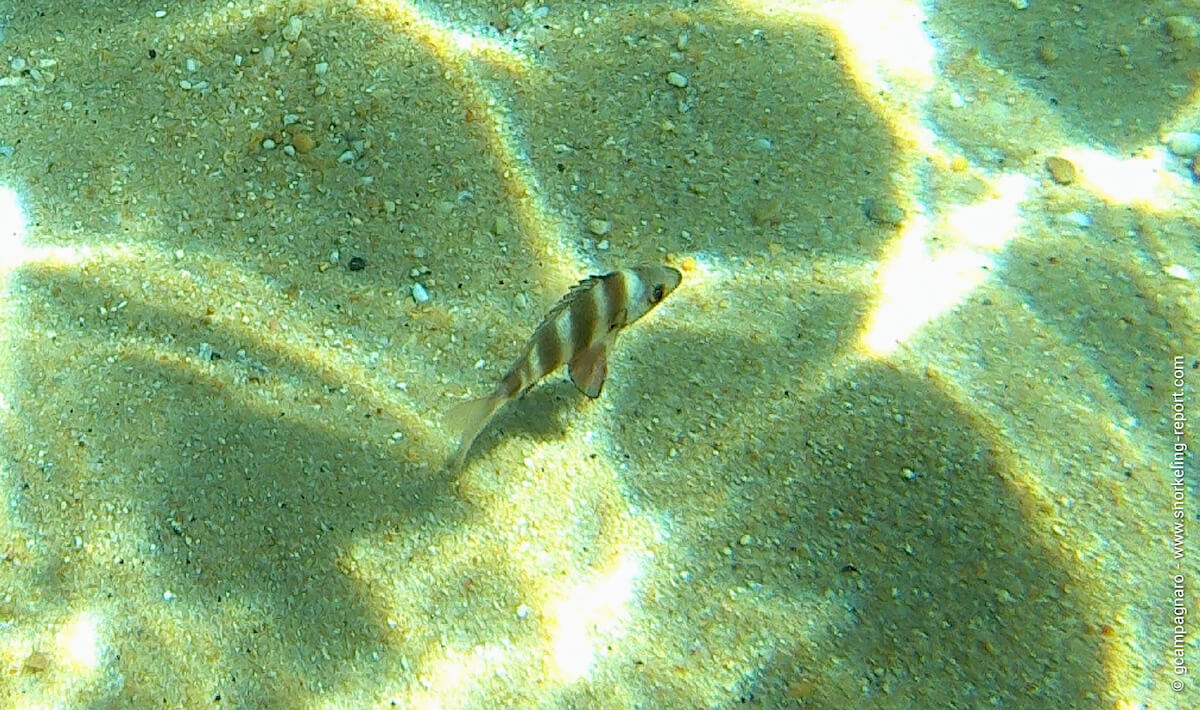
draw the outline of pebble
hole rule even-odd
[[[1087,228],[1093,225],[1093,220],[1091,216],[1081,211],[1072,211],[1063,216],[1064,220],[1068,223],[1081,228]]]
[[[1043,64],[1050,65],[1056,63],[1060,56],[1059,51],[1055,45],[1049,41],[1045,40],[1038,43],[1037,48],[1037,54],[1038,58]]]
[[[1194,132],[1178,132],[1170,134],[1167,139],[1166,144],[1171,153],[1181,157],[1187,157],[1195,155],[1200,152],[1200,133]]]
[[[337,162],[340,163],[351,163],[355,160],[357,156],[353,150],[347,149],[338,157]]]
[[[297,43],[292,53],[298,61],[304,61],[313,53],[313,47],[307,38],[301,37]]]
[[[871,200],[867,210],[867,215],[870,220],[876,223],[895,226],[900,224],[905,219],[905,214],[904,210],[890,200],[887,199]]]
[[[25,659],[21,665],[20,671],[29,674],[38,674],[50,668],[50,659],[44,654],[37,651],[32,651]],[[119,562],[122,559],[118,557]]]
[[[414,301],[419,304],[427,303],[431,298],[426,288],[421,283],[415,283],[411,289],[411,294]]]
[[[678,88],[684,88],[688,86],[689,82],[688,78],[684,75],[678,72],[673,71],[666,74],[666,80],[668,84]]]
[[[1055,182],[1062,185],[1068,185],[1074,182],[1076,178],[1076,170],[1074,164],[1068,160],[1058,156],[1051,156],[1046,159],[1045,164],[1046,168]]]
[[[510,221],[504,215],[496,215],[493,220],[491,228],[491,232],[494,236],[503,237],[511,236],[512,230]]]
[[[323,62],[317,62],[314,66],[314,74],[317,76],[324,76],[328,72],[329,66],[328,62],[321,61]]]
[[[291,16],[281,32],[283,39],[289,42],[294,42],[299,38],[303,27],[301,19],[297,16]]]
[[[265,150],[273,150],[276,146],[276,142],[270,138],[266,138],[262,143],[262,148]]]
[[[13,57],[10,61],[10,67],[13,72],[18,73],[22,71],[26,68],[27,64],[25,59],[21,57]]]
[[[307,154],[316,147],[316,141],[307,133],[300,132],[293,135],[292,140],[292,144],[297,152],[301,154]]]
[[[1174,41],[1182,41],[1193,40],[1200,37],[1200,26],[1194,18],[1182,15],[1175,15],[1166,18],[1163,23],[1164,30],[1170,39]]]
[[[1179,264],[1172,264],[1164,268],[1164,272],[1171,277],[1182,280],[1191,280],[1192,277],[1189,269]]]
[[[366,259],[360,256],[352,256],[348,263],[349,270],[354,271],[360,271],[364,269],[366,265]]]
[[[751,214],[751,220],[754,225],[761,226],[772,224],[778,222],[782,207],[780,200],[771,198],[759,200],[752,209]]]
[[[597,219],[591,219],[588,226],[590,232],[595,235],[600,236],[608,234],[611,230],[611,222],[607,220]]]

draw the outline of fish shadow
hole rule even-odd
[[[586,405],[590,400],[584,395],[566,378],[557,381],[540,384],[525,395],[506,405],[494,418],[476,440],[464,464],[469,465],[472,460],[484,458],[497,446],[511,438],[525,438],[537,442],[549,441],[562,438],[566,434],[565,418],[578,408]]]

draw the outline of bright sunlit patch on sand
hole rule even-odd
[[[26,216],[16,192],[9,188],[0,186],[0,273],[10,270],[19,264],[24,258],[24,242],[26,234]]]
[[[734,277],[733,269],[719,259],[700,253],[692,253],[680,259],[670,261],[670,265],[680,270],[682,278],[680,289],[688,289],[710,290],[719,288],[722,283]],[[664,308],[672,302],[669,298],[664,304]]]
[[[1076,182],[1111,203],[1118,204],[1136,203],[1157,209],[1164,208],[1170,196],[1167,181],[1168,174],[1163,165],[1164,151],[1160,148],[1157,155],[1146,155],[1135,157],[1119,157],[1091,148],[1069,148],[1056,153],[1074,163],[1077,174]]]
[[[512,47],[510,43],[497,38],[484,36],[472,31],[444,28],[447,40],[459,51],[474,56],[494,59],[499,58],[507,68],[514,69],[527,70],[529,62],[527,57]]]
[[[860,81],[875,89],[886,88],[889,80],[902,79],[921,89],[927,89],[933,84],[935,51],[932,42],[923,25],[925,19],[918,4],[904,0],[851,0],[825,5],[824,15],[827,21],[839,31],[852,55],[849,62],[852,71]]]
[[[797,22],[825,23],[832,27],[851,53],[849,64],[851,71],[862,82],[875,89],[884,88],[888,80],[903,79],[924,90],[932,85],[935,52],[931,39],[922,26],[925,20],[920,4],[906,0],[853,0],[826,4],[818,8],[819,16],[798,8],[795,0],[736,0],[735,4],[746,14],[778,21],[791,17]]]
[[[476,707],[473,701],[478,701],[479,687],[482,680],[497,675],[503,675],[506,664],[510,659],[510,654],[505,648],[491,644],[480,644],[466,651],[447,650],[442,658],[421,669],[418,673],[418,682],[407,706],[420,710],[446,710],[450,708],[461,708]],[[339,707],[355,707],[354,703]]]
[[[491,153],[506,167],[501,174],[506,194],[516,197],[512,202],[518,221],[517,228],[533,246],[548,255],[560,255],[568,251],[558,234],[571,234],[572,230],[560,228],[560,220],[548,207],[529,157],[512,123],[511,115],[504,102],[475,69],[477,62],[487,62],[519,75],[528,76],[537,69],[535,62],[511,44],[468,29],[455,28],[413,2],[390,2],[378,3],[388,9],[386,16],[401,32],[422,42],[447,70],[446,75],[459,84],[467,103],[463,118],[478,125]]]
[[[530,60],[508,42],[470,30],[455,28],[447,21],[438,18],[415,3],[402,1],[380,3],[391,8],[393,16],[405,23],[404,33],[420,38],[444,60],[458,61],[465,56],[480,58],[498,62],[510,70],[524,72],[530,68]]]
[[[57,649],[60,657],[65,664],[80,671],[94,671],[99,663],[100,650],[98,622],[92,614],[84,612],[71,619],[58,634],[56,640]]]
[[[78,247],[29,246],[27,242],[27,216],[18,194],[10,188],[0,186],[0,275],[24,264],[34,262],[52,267],[73,266],[91,258],[97,251],[109,256],[125,256],[128,252],[121,244],[95,248]]]
[[[935,227],[922,218],[912,218],[903,230],[890,257],[881,269],[879,305],[862,337],[862,345],[875,356],[886,355],[924,324],[956,306],[989,275],[996,253],[1016,235],[1021,222],[1020,205],[1029,189],[1029,179],[1018,175],[1009,175],[996,180],[992,198],[951,210],[937,227],[942,246],[935,251],[930,249],[927,237]]]
[[[606,637],[621,631],[628,616],[628,604],[633,599],[634,583],[640,572],[640,564],[632,556],[624,556],[614,570],[591,584],[576,587],[552,610],[549,620],[552,627],[551,649],[554,665],[562,681],[570,683],[587,675],[595,661],[596,646]]]
[[[989,251],[998,251],[1007,245],[1015,235],[1021,222],[1020,205],[1025,199],[1031,185],[1028,179],[1021,175],[1004,175],[991,184],[993,189],[990,198],[968,205],[953,206],[948,210],[945,220],[952,243]]]

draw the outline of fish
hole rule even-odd
[[[461,468],[473,443],[497,412],[509,402],[519,398],[563,364],[567,364],[570,379],[581,392],[590,398],[599,397],[607,375],[607,357],[619,332],[654,308],[681,283],[681,272],[666,265],[641,265],[635,267],[587,277],[571,288],[547,314],[525,345],[521,354],[488,396],[460,403],[449,411],[444,420],[444,426],[458,437],[458,446],[448,464],[452,471]]]

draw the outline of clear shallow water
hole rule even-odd
[[[0,652],[10,672],[3,691],[11,707],[152,706],[371,707],[978,707],[1171,707],[1170,575],[1196,576],[1195,559],[1170,560],[1173,357],[1182,357],[1188,415],[1196,350],[1196,188],[1187,162],[1159,144],[1166,133],[1199,128],[1189,91],[1197,51],[1172,7],[1073,10],[997,3],[807,5],[797,13],[746,4],[528,8],[357,3],[121,7],[87,11],[49,2],[6,9],[0,128],[5,281]],[[618,343],[603,396],[590,403],[556,377],[497,419],[456,476],[440,468],[452,444],[438,422],[451,403],[486,393],[546,310],[582,273],[660,260],[684,269],[684,285]],[[1077,175],[1065,185],[1045,167],[1050,155],[1070,161]]]

